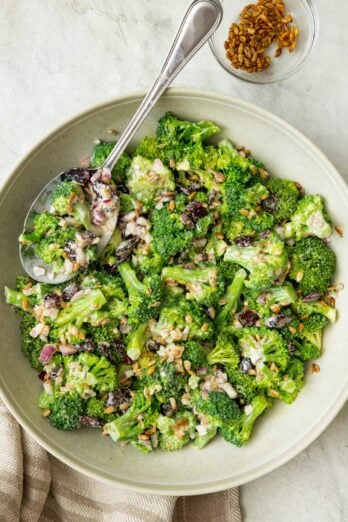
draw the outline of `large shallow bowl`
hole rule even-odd
[[[241,450],[218,439],[201,451],[188,447],[182,451],[171,453],[157,452],[147,455],[137,452],[133,447],[122,447],[92,430],[82,429],[78,432],[66,433],[54,429],[41,416],[36,404],[41,387],[36,372],[30,369],[19,347],[18,318],[1,298],[0,355],[1,364],[0,383],[4,400],[21,425],[48,451],[69,465],[90,476],[126,487],[160,494],[185,495],[213,492],[250,481],[276,468],[296,455],[315,439],[333,419],[346,400],[348,391],[348,342],[343,310],[348,307],[348,292],[342,292],[337,299],[342,319],[327,331],[325,338],[325,352],[320,362],[321,373],[308,376],[308,382],[294,405],[277,404],[258,424],[251,442]],[[347,188],[335,169],[317,148],[295,129],[271,114],[255,106],[240,100],[220,95],[186,90],[173,90],[162,98],[151,114],[138,136],[154,132],[156,119],[169,109],[185,119],[213,119],[234,142],[248,146],[255,155],[266,163],[270,171],[281,177],[295,179],[302,183],[309,193],[319,192],[325,196],[329,210],[335,221],[344,227],[347,220],[348,193]],[[0,286],[13,285],[17,274],[21,271],[18,255],[17,239],[27,210],[33,198],[51,177],[65,168],[79,164],[80,158],[88,154],[96,137],[106,137],[108,128],[123,129],[142,97],[134,95],[118,99],[97,107],[71,120],[44,139],[17,167],[3,188],[0,199]],[[338,256],[337,282],[348,278],[348,248],[345,240],[335,236],[333,246]]]

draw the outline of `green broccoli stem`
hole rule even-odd
[[[242,417],[242,421],[241,438],[243,442],[249,440],[253,426],[257,418],[266,410],[269,405],[269,403],[265,397],[260,394],[254,398],[251,404],[252,408],[249,413],[244,413]]]
[[[223,322],[236,311],[238,303],[239,298],[243,290],[245,281],[247,274],[244,269],[240,269],[236,274],[232,282],[228,287],[223,299],[226,303],[223,307],[219,313],[217,317],[217,321],[221,324]]]
[[[55,322],[56,326],[63,326],[74,322],[78,326],[80,326],[86,318],[90,316],[90,314],[101,308],[106,303],[106,299],[100,289],[87,289],[80,298],[70,302],[64,310],[60,311]]]
[[[25,305],[29,303],[29,300],[27,296],[21,292],[5,287],[5,297],[6,303],[18,308],[24,309],[22,305],[27,306]]]
[[[145,398],[142,391],[135,396],[131,405],[127,411],[120,417],[108,423],[104,427],[104,433],[109,435],[114,441],[123,440],[129,440],[136,437],[144,430],[144,425],[138,421],[138,415],[145,413],[150,409],[151,401]]]
[[[118,268],[119,272],[126,287],[130,297],[136,297],[140,293],[146,291],[145,287],[139,280],[135,272],[131,266],[128,262],[124,262],[120,264],[119,263]]]
[[[127,345],[126,349],[128,357],[130,357],[133,361],[139,358],[143,350],[145,344],[149,337],[149,333],[147,331],[147,323],[141,325],[131,332]]]
[[[212,286],[216,286],[216,272],[215,268],[207,267],[209,268],[193,269],[187,269],[177,266],[172,267],[165,267],[162,271],[162,278],[165,280],[172,280],[182,284],[190,283],[191,284],[207,283],[209,282]]]

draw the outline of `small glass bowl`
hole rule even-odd
[[[251,3],[257,3],[257,0],[220,0],[223,8],[223,17],[220,26],[211,38],[209,42],[212,51],[215,57],[225,70],[236,77],[247,82],[265,84],[278,82],[290,77],[301,69],[312,50],[318,35],[319,26],[319,22],[316,10],[311,0],[285,0],[286,12],[292,15],[294,20],[293,24],[299,28],[298,42],[295,49],[291,54],[287,49],[283,49],[281,56],[277,58],[274,57],[276,46],[274,43],[265,53],[271,57],[271,65],[266,69],[260,72],[250,73],[241,69],[235,68],[226,56],[226,51],[224,47],[224,43],[228,37],[230,27],[234,22],[238,23],[240,13],[245,6]]]

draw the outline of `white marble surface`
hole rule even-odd
[[[147,88],[168,46],[172,35],[188,0],[75,0],[0,0],[0,135],[1,139],[0,182],[4,180],[18,160],[44,135],[67,118],[93,105],[118,95]],[[342,0],[315,0],[321,23],[320,36],[313,54],[304,69],[294,77],[279,85],[253,86],[236,80],[221,69],[206,46],[176,80],[175,85],[219,91],[252,101],[272,111],[294,125],[318,145],[348,180],[347,149],[348,95],[348,34],[347,30],[348,4]],[[245,522],[291,522],[295,519],[306,522],[342,522],[348,520],[348,404],[331,425],[306,451],[274,472],[242,487],[242,507]]]

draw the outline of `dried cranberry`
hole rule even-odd
[[[78,352],[94,352],[95,350],[95,346],[91,340],[87,340],[82,343],[77,345],[76,346]]]
[[[208,211],[206,207],[200,202],[198,200],[187,205],[185,209],[185,214],[188,215],[192,222],[195,223],[201,218],[207,215]]]
[[[269,318],[266,322],[268,327],[278,329],[280,329],[286,326],[292,321],[292,317],[287,315],[280,314]]]
[[[46,372],[43,370],[38,373],[38,378],[43,381],[44,381],[46,376]]]
[[[62,296],[63,300],[66,301],[70,301],[76,292],[77,293],[79,290],[79,288],[77,284],[73,283],[63,289]]]
[[[44,296],[44,300],[43,301],[44,307],[48,309],[51,308],[58,308],[60,304],[60,296],[54,293],[50,294],[48,294]]]
[[[107,396],[106,403],[107,406],[113,406],[117,408],[122,404],[128,402],[131,396],[130,389],[128,388],[120,388],[112,392],[109,392]]]
[[[239,368],[242,373],[248,373],[251,368],[252,370],[252,363],[250,358],[242,358],[239,365]]]
[[[76,243],[72,240],[68,240],[64,245],[64,252],[67,253],[70,259],[75,260],[76,258]]]
[[[98,417],[84,415],[80,417],[80,423],[83,427],[84,426],[95,428],[99,428],[103,425],[102,424],[101,420],[97,418]]]
[[[134,236],[120,243],[115,252],[116,261],[116,265],[121,263],[131,256],[132,253],[139,241],[139,238]]]
[[[168,417],[171,417],[174,413],[174,411],[171,405],[169,404],[162,404],[160,408],[162,414]]]
[[[303,297],[302,300],[304,302],[314,302],[320,300],[320,299],[322,296],[323,295],[319,292],[314,291]]]
[[[113,342],[113,346],[114,350],[118,353],[121,360],[124,364],[128,365],[132,365],[134,361],[127,355],[126,350],[124,345],[119,339],[115,339]]]
[[[68,170],[63,173],[63,176],[66,180],[73,181],[81,185],[86,185],[89,181],[91,176],[91,172],[85,169],[79,168],[74,168],[69,170]]]
[[[255,311],[251,310],[245,310],[238,315],[238,319],[240,323],[244,326],[254,326],[259,319],[259,316]]]
[[[278,207],[278,200],[276,196],[272,195],[267,198],[263,200],[261,204],[263,209],[264,210],[269,213],[271,213],[271,214],[276,212]]]
[[[244,236],[240,236],[234,239],[234,241],[238,246],[242,247],[246,247],[250,246],[253,242],[253,236],[245,235]]]

